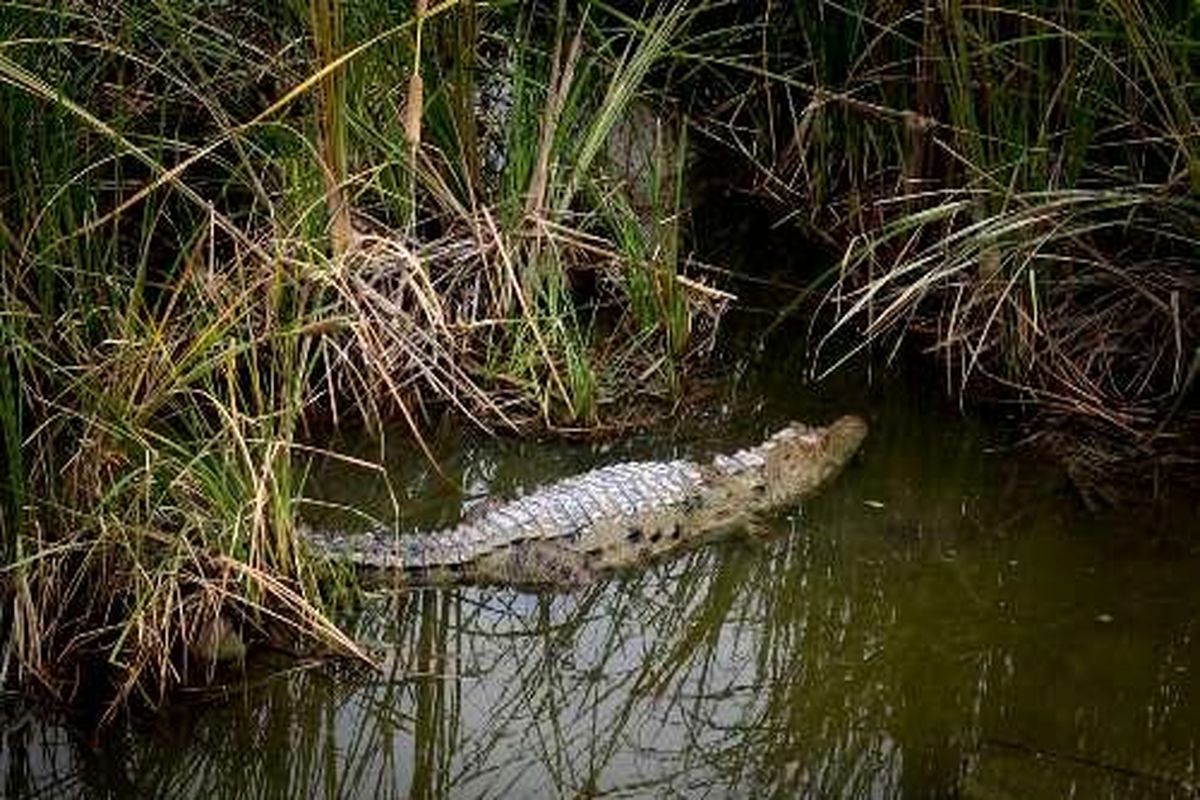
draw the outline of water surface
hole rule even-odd
[[[627,458],[703,455],[750,443],[792,416],[823,422],[849,410],[867,414],[873,429],[860,458],[836,482],[804,505],[762,520],[752,532],[571,594],[469,588],[372,594],[352,624],[355,635],[382,658],[382,672],[275,659],[252,666],[248,683],[232,682],[223,703],[181,705],[151,723],[130,724],[96,741],[45,715],[9,716],[2,761],[8,796],[335,797],[1080,797],[1194,797],[1200,725],[1200,554],[1188,528],[1198,511],[1194,498],[1160,508],[1087,511],[1055,468],[1012,446],[1012,433],[960,417],[928,392],[895,379],[868,388],[851,380],[817,394],[787,378],[767,378],[747,386],[724,386],[701,411],[602,447],[551,441],[495,441],[449,429],[433,441],[449,480],[440,478],[396,435],[379,454],[390,467],[391,487],[363,471],[326,463],[312,475],[316,500],[352,505],[384,520],[397,508],[406,528],[428,527],[455,520],[464,504],[513,493],[579,470]],[[315,505],[312,519],[346,522]]]

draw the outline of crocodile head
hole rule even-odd
[[[823,428],[813,428],[795,421],[776,433],[757,449],[765,461],[763,472],[763,494],[768,505],[782,505],[797,500],[814,490],[842,469],[859,448],[867,433],[867,423],[860,417],[848,415]]]
[[[825,427],[813,427],[794,421],[761,444],[729,455],[717,455],[705,469],[706,477],[702,501],[703,526],[714,527],[735,522],[749,513],[793,504],[828,480],[846,464],[859,448],[867,432],[866,422],[855,416],[845,416]]]

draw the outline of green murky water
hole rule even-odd
[[[607,448],[560,443],[489,442],[452,430],[433,442],[466,498],[435,476],[399,440],[382,455],[392,467],[394,492],[367,472],[327,465],[313,476],[324,502],[355,504],[384,519],[398,506],[407,525],[432,525],[456,518],[461,504],[489,494],[503,495],[594,465],[632,457],[702,454],[750,442],[788,416],[825,420],[845,411],[868,412],[873,430],[860,460],[832,486],[798,510],[763,521],[773,534],[723,542],[574,594],[542,595],[465,587],[371,597],[353,629],[384,661],[382,673],[289,662],[259,665],[218,704],[181,708],[92,742],[49,717],[8,718],[2,763],[8,796],[335,797],[882,797],[1059,798],[1193,797],[1200,773],[1200,543],[1189,530],[1198,511],[1195,498],[1154,510],[1087,512],[1054,469],[1011,450],[1003,434],[947,412],[937,399],[894,380],[885,386],[826,388],[820,399],[792,383],[768,380],[742,391],[724,390],[700,413]]]

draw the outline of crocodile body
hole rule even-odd
[[[445,530],[406,536],[377,532],[354,536],[306,531],[309,542],[328,555],[371,569],[402,572],[410,577],[438,580],[468,580],[521,584],[579,584],[599,571],[624,567],[667,553],[701,537],[747,522],[756,513],[793,504],[837,473],[857,450],[867,431],[862,419],[848,415],[821,429],[793,422],[757,446],[702,462],[684,460],[620,463],[564,479]]]

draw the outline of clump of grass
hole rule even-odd
[[[744,97],[707,106],[704,129],[751,157],[757,191],[784,205],[786,215],[844,254],[827,299],[835,321],[820,331],[816,374],[823,374],[864,349],[918,340],[942,356],[950,388],[972,394],[993,393],[998,385],[1046,414],[1089,420],[1144,443],[1178,436],[1195,398],[1188,376],[1200,342],[1197,175],[1199,128],[1194,72],[1197,35],[1195,9],[1153,3],[1119,2],[1084,8],[1043,0],[996,6],[795,6],[769,26],[763,16],[747,20],[748,39],[760,34],[759,61],[719,60]]]
[[[0,220],[0,417],[4,570],[0,677],[68,700],[90,691],[81,676],[100,674],[111,713],[132,699],[156,705],[178,685],[210,676],[222,640],[304,639],[367,659],[322,613],[344,587],[295,537],[311,433],[353,419],[375,428],[400,415],[417,436],[434,405],[450,405],[485,426],[594,425],[632,395],[669,393],[692,350],[693,319],[717,315],[720,295],[677,273],[684,160],[660,138],[637,152],[655,165],[649,189],[623,182],[617,172],[630,148],[605,149],[630,106],[654,116],[642,86],[691,18],[682,2],[632,19],[593,9],[490,8],[460,3],[292,2],[271,14],[186,0],[98,5],[65,1],[0,9]],[[476,128],[479,65],[502,63],[511,107],[501,131],[503,163],[487,163],[495,132]],[[644,208],[618,197],[652,197]]]

